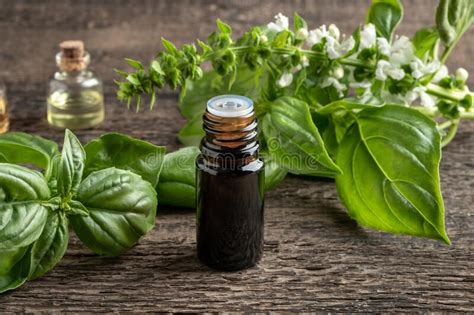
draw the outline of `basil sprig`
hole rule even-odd
[[[67,248],[69,239],[69,222],[83,243],[96,253],[111,256],[118,255],[135,245],[154,226],[157,204],[157,199],[154,187],[158,181],[162,167],[165,149],[142,141],[118,134],[108,134],[92,141],[84,149],[73,133],[66,130],[63,148],[61,154],[55,143],[39,137],[21,133],[10,133],[0,137],[0,147],[2,154],[2,163],[0,163],[0,293],[19,287],[25,282],[39,277],[54,267],[62,258]],[[42,173],[17,164],[31,164],[43,169]]]

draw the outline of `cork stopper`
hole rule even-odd
[[[69,71],[80,71],[86,68],[88,61],[86,57],[88,56],[84,49],[84,45],[83,41],[77,40],[70,40],[61,42],[59,46],[61,51],[60,56],[59,66],[62,70]]]

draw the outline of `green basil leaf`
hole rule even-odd
[[[45,169],[47,174],[52,158],[59,154],[58,145],[54,142],[41,137],[17,132],[11,132],[1,135],[0,136],[0,149],[2,161],[15,164],[32,164],[44,169]]]
[[[63,196],[73,195],[77,190],[82,178],[86,156],[83,148],[81,144],[74,134],[69,130],[65,131],[64,143],[57,173],[58,180],[57,181],[57,188],[59,193]]]
[[[444,44],[449,47],[455,44],[474,21],[474,1],[470,0],[440,0],[436,13],[436,23],[439,35]]]
[[[268,149],[274,161],[291,173],[319,176],[326,176],[333,177],[340,172],[339,168],[330,158],[318,130],[314,124],[311,117],[308,105],[300,100],[289,97],[284,97],[276,100],[271,107],[270,113],[265,116],[263,122],[263,131]]]
[[[295,12],[294,15],[293,19],[294,23],[293,24],[294,30],[295,32],[303,28],[303,29],[307,29],[307,22],[300,16]]]
[[[30,271],[30,246],[25,246],[27,247],[23,247],[5,250],[0,250],[0,293],[15,289],[22,285],[27,281]]]
[[[339,92],[332,86],[327,87],[322,89],[318,84],[313,87],[307,87],[306,85],[302,85],[297,92],[297,97],[305,102],[311,106],[317,107],[317,105],[326,105],[336,101],[340,100]]]
[[[136,139],[125,135],[114,133],[110,133],[93,140],[84,147],[87,157],[84,172],[84,177],[86,177],[91,173],[106,168],[113,167],[131,171],[149,182],[155,187],[158,182],[166,149],[163,147],[156,146],[148,142]]]
[[[196,81],[186,80],[185,89],[181,92],[178,106],[183,116],[188,119],[192,119],[198,115],[202,116],[207,105],[207,101],[214,96],[222,94],[234,94],[243,95],[252,98],[257,98],[260,94],[260,88],[261,88],[259,71],[253,71],[244,66],[237,69],[237,76],[235,81],[229,90],[229,77],[222,77],[214,71],[209,71],[204,73],[202,78]]]
[[[80,184],[76,198],[80,202],[89,210],[89,216],[71,215],[69,219],[77,235],[85,245],[98,254],[116,256],[135,245],[141,237],[153,228],[155,219],[157,204],[156,192],[151,184],[132,172],[114,168],[110,168],[92,173]]]
[[[160,203],[160,204],[173,206],[195,208],[196,186],[196,159],[200,152],[199,147],[186,147],[177,151],[170,153],[165,156],[162,174],[159,182],[156,188]]]
[[[365,109],[372,106],[376,107],[377,106],[383,106],[381,105],[364,104],[353,101],[342,100],[338,100],[333,102],[332,102],[316,110],[318,114],[325,115],[333,114],[334,113],[338,111],[345,111],[355,109]]]
[[[390,41],[394,31],[401,21],[403,16],[403,9],[402,5],[399,0],[372,0],[372,3],[370,7],[366,18],[366,22],[374,24],[379,35],[384,37]]]
[[[69,238],[68,221],[64,213],[55,211],[57,212],[49,212],[47,222],[45,225],[41,235],[31,246],[31,266],[28,279],[31,280],[39,277],[53,268],[63,257],[68,245]]]
[[[412,40],[413,45],[415,50],[415,55],[422,60],[427,60],[429,56],[431,61],[437,58],[437,54],[439,39],[439,33],[436,28],[432,27],[433,28],[422,28],[418,31],[416,33]]]
[[[202,114],[197,114],[195,117],[188,121],[184,127],[179,131],[178,136],[179,141],[183,144],[187,146],[199,146],[203,137],[204,137],[205,133],[203,129],[203,125]]]
[[[59,154],[54,156],[51,160],[49,170],[49,176],[45,176],[48,182],[48,187],[50,188],[51,194],[52,196],[56,196],[58,193],[58,170],[60,165],[61,159],[61,155]]]
[[[27,246],[36,240],[40,235],[46,222],[47,214],[47,209],[41,204],[50,198],[50,193],[45,179],[40,173],[17,165],[0,163],[0,250],[4,250]]]
[[[217,23],[216,21],[219,30],[223,33],[227,34],[231,34],[232,32],[231,28],[230,26],[219,19],[217,19]]]
[[[264,159],[265,165],[264,163],[265,169],[265,191],[268,191],[273,189],[277,187],[285,178],[287,174],[287,171],[278,165],[277,161],[276,163],[269,155],[269,157]]]
[[[436,123],[416,110],[396,105],[387,105],[381,108],[367,109],[357,115],[356,122],[346,134],[337,152],[337,163],[342,168],[343,174],[336,176],[336,182],[338,191],[351,216],[361,224],[376,229],[394,233],[400,233],[437,239],[450,243],[444,227],[444,207],[440,189],[439,171],[440,155],[440,135],[436,127]]]
[[[68,212],[69,212],[74,215],[88,216],[89,214],[89,210],[80,202],[76,200],[71,200],[68,204],[67,206],[69,207]]]

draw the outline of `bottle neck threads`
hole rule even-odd
[[[203,126],[205,134],[201,144],[201,151],[208,166],[216,168],[233,170],[239,169],[257,159],[258,159],[258,149],[259,147],[257,138],[258,134],[257,129],[257,120],[253,111],[241,116],[231,117],[224,117],[216,115],[207,110],[203,117]]]

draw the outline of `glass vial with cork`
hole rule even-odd
[[[47,114],[48,122],[53,126],[58,128],[81,129],[90,128],[99,124],[104,120],[104,113],[103,90],[101,80],[91,71],[87,69],[90,62],[90,56],[88,52],[84,50],[84,45],[82,41],[65,41],[60,44],[60,51],[56,56],[56,62],[59,68],[50,82],[47,103]]]
[[[0,83],[0,134],[5,133],[9,130],[9,117],[7,105],[6,89],[5,85],[1,82]]]
[[[206,134],[201,143],[201,153],[196,160],[197,168],[197,249],[199,259],[205,264],[215,269],[228,271],[245,269],[254,265],[260,260],[263,252],[264,228],[264,163],[259,157],[259,149],[257,125],[252,102],[249,98],[235,95],[223,95],[215,97],[208,101],[206,111],[203,118],[203,126]]]

